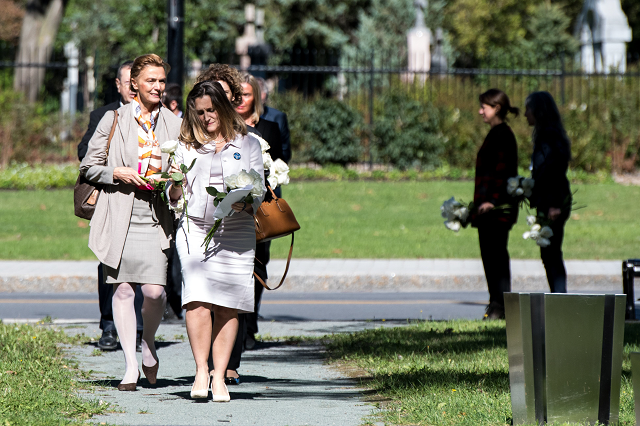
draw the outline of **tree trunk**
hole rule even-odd
[[[29,0],[21,29],[18,53],[16,59],[17,63],[44,64],[49,60],[61,20],[63,16],[66,0]],[[15,67],[14,89],[24,93],[30,102],[36,101],[45,77],[45,67]]]

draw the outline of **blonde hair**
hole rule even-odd
[[[261,91],[260,86],[256,78],[250,74],[244,73],[242,76],[242,82],[249,84],[251,86],[253,94],[253,110],[250,119],[255,126],[258,123],[263,112],[262,102],[261,97]]]
[[[143,69],[149,66],[158,67],[163,67],[167,76],[171,69],[170,65],[164,61],[161,57],[155,54],[146,54],[136,58],[131,65],[131,72],[130,76],[131,82],[139,76]],[[130,85],[130,90],[134,92],[138,92],[134,88],[132,82]]]
[[[228,141],[235,139],[238,134],[243,135],[247,135],[247,130],[244,121],[229,101],[221,85],[216,82],[204,81],[196,84],[187,96],[185,113],[182,121],[179,139],[186,145],[188,150],[191,147],[198,149],[203,145],[212,140],[206,129],[197,114],[195,106],[195,100],[207,96],[211,99],[213,107],[217,114],[220,125],[220,132],[224,139]]]

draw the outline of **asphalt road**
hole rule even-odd
[[[265,320],[289,321],[328,320],[338,321],[353,320],[381,320],[481,318],[488,299],[488,292],[458,292],[382,293],[280,293],[276,292],[264,292],[260,313]],[[49,316],[53,319],[68,320],[99,320],[99,310],[97,294],[75,293],[0,293],[0,319],[40,319]]]

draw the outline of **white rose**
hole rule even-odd
[[[181,201],[183,200],[179,200],[175,207],[174,206],[170,204],[169,207],[172,210],[177,213],[182,213],[184,210],[184,202]]]
[[[524,178],[522,182],[522,187],[525,191],[533,189],[535,183],[534,179],[530,178]]]
[[[527,232],[524,232],[522,236],[525,240],[530,238],[531,232],[529,231],[525,231]]]
[[[546,238],[538,238],[536,241],[537,245],[541,247],[546,247],[550,245],[550,240]]]
[[[288,173],[289,172],[285,173],[276,173],[275,175],[277,178],[278,184],[281,185],[288,185],[290,181],[290,179]]]
[[[461,223],[458,221],[445,221],[444,223],[447,228],[452,231],[457,232],[461,229]]]
[[[254,134],[251,136],[253,136],[260,142],[261,148],[262,153],[264,153],[271,148],[267,141],[260,137]]]
[[[462,221],[466,221],[467,217],[468,217],[469,213],[468,209],[465,207],[461,207],[455,210],[454,211],[454,215]]]
[[[530,231],[529,238],[536,241],[540,238],[539,231],[532,231],[534,230]]]
[[[441,207],[441,216],[449,221],[455,220],[455,216],[454,212],[455,208],[462,206],[458,201],[456,201],[454,197],[449,198],[451,199],[445,201]]]
[[[534,225],[536,222],[536,217],[532,215],[528,215],[530,216],[527,216],[527,224],[530,226]]]
[[[540,231],[541,229],[541,225],[540,225],[536,223],[537,224],[532,225],[531,230],[532,232],[536,232],[536,233]]]
[[[248,174],[250,175],[254,183],[255,182],[262,182],[262,177],[260,174],[260,173],[253,169],[251,169]]]
[[[288,165],[282,160],[278,158],[274,161],[273,162],[273,167],[276,173],[277,174],[284,173],[288,173],[290,169]]]
[[[516,176],[516,177],[509,178],[507,182],[507,193],[512,196],[514,192],[519,188],[520,184],[520,176]]]
[[[551,228],[547,226],[543,227],[542,227],[539,233],[541,238],[548,239],[552,237],[553,236],[553,232]]]
[[[276,189],[278,185],[278,180],[276,176],[277,175],[271,174],[267,179],[271,188],[274,189]]]
[[[262,154],[263,158],[263,165],[265,169],[269,169],[272,167],[273,163],[273,161],[269,153],[264,153]]]
[[[226,188],[235,189],[239,187],[238,184],[238,175],[233,174],[224,178],[225,189]]]
[[[175,153],[179,143],[179,141],[175,140],[171,140],[164,142],[161,146],[161,152],[171,154]]]
[[[253,177],[248,173],[244,170],[240,170],[242,172],[238,173],[237,182],[237,187],[240,188],[248,186],[253,184]]]
[[[524,194],[524,190],[521,188],[517,188],[515,191],[515,196],[520,196]]]

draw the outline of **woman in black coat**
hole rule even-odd
[[[535,92],[527,96],[525,116],[530,126],[534,127],[532,139],[534,147],[531,162],[534,185],[530,201],[531,206],[537,208],[538,215],[543,214],[553,232],[549,245],[540,249],[541,255],[551,292],[558,293],[567,293],[567,277],[563,259],[562,246],[564,234],[564,227],[569,217],[572,203],[572,196],[569,182],[566,175],[571,157],[570,142],[567,136],[556,104],[552,96],[547,92]]]
[[[509,232],[517,219],[518,210],[517,201],[507,193],[507,180],[517,175],[517,144],[514,134],[505,121],[509,112],[518,115],[519,109],[511,106],[508,96],[502,90],[491,89],[479,96],[481,106],[479,112],[485,122],[492,127],[477,154],[474,199],[474,204],[477,209],[472,215],[472,225],[478,229],[481,255],[490,296],[490,302],[486,309],[485,319],[504,319],[504,293],[511,290],[510,259],[508,249]],[[504,205],[511,205],[508,209]]]

